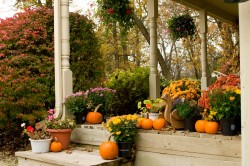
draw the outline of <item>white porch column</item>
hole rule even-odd
[[[60,0],[55,0],[54,3],[54,59],[55,77],[55,109],[56,117],[61,117],[62,113],[62,86],[61,67],[61,21],[60,16],[61,18],[60,11]]]
[[[240,66],[241,88],[241,122],[242,144],[242,166],[249,166],[250,164],[250,109],[250,101],[249,103],[250,97],[250,64],[249,66],[250,58],[250,54],[249,50],[250,42],[250,33],[249,29],[250,25],[249,19],[250,21],[250,1],[248,1],[244,3],[239,3],[239,14],[240,46]]]
[[[72,73],[70,69],[69,70],[70,65],[69,61],[70,55],[70,35],[69,16],[69,0],[61,0],[61,45],[62,49],[61,60],[62,67],[61,65],[62,77],[62,97],[64,102],[65,97],[73,93],[73,86]],[[70,115],[70,113],[66,111],[64,105],[63,106],[63,113],[62,118],[63,118]]]
[[[160,97],[160,79],[158,74],[157,65],[158,64],[157,57],[157,20],[156,22],[158,15],[158,0],[148,0],[148,5],[147,3],[148,9],[148,14],[150,21],[149,25],[150,29],[150,71],[149,84],[149,88],[150,98],[155,99],[158,97]]]
[[[201,66],[202,70],[201,85],[201,89],[204,90],[206,89],[208,85],[207,76],[207,42],[206,38],[207,28],[207,14],[205,9],[201,9],[200,11],[199,9],[199,16],[200,24],[199,22],[200,29],[201,47]]]

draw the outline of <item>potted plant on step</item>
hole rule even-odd
[[[199,109],[197,102],[198,101],[192,100],[188,100],[184,98],[180,99],[178,98],[174,103],[177,103],[175,104],[174,104],[175,110],[176,108],[177,113],[180,118],[184,119],[184,129],[193,132],[197,131],[195,129],[195,122],[200,118],[199,113],[200,112]]]
[[[128,114],[130,115],[126,115],[113,117],[106,123],[106,126],[105,126],[110,133],[113,133],[113,137],[114,141],[118,144],[119,149],[119,153],[118,156],[121,157],[130,158],[135,154],[133,150],[134,150],[136,136],[137,134],[137,129],[138,117],[136,114],[132,115]]]
[[[27,135],[28,135],[29,139],[31,143],[31,146],[32,152],[37,153],[42,153],[49,152],[50,144],[52,139],[50,133],[49,134],[46,130],[46,126],[39,127],[41,126],[38,123],[35,128],[31,126],[27,126],[27,128],[25,128],[26,123],[22,123],[22,125],[20,126],[24,127],[24,129],[23,133]]]
[[[46,123],[47,128],[47,132],[49,132],[52,136],[54,141],[56,136],[58,141],[62,143],[62,149],[64,150],[69,148],[70,139],[71,137],[71,133],[72,129],[74,129],[76,125],[74,120],[73,119],[69,117],[65,117],[65,119],[55,118],[54,111],[54,109],[50,109],[48,112],[48,116],[45,123]]]
[[[88,111],[87,107],[88,107],[86,99],[86,93],[82,91],[80,91],[78,92],[73,94],[66,97],[64,102],[66,109],[70,112],[72,112],[75,117],[76,122],[77,124],[81,124],[85,122],[86,116],[86,115]]]
[[[155,98],[157,99],[152,100],[154,99],[148,99],[143,101],[143,104],[140,100],[140,103],[139,101],[137,106],[138,108],[138,109],[142,110],[143,113],[147,113],[148,111],[149,115],[149,119],[150,119],[154,120],[158,118],[159,114],[160,111],[164,110],[166,104],[165,100],[164,100],[160,98]]]

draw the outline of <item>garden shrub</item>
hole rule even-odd
[[[44,113],[50,108],[54,107],[54,38],[54,29],[53,10],[45,8],[35,8],[31,9],[27,9],[23,12],[17,14],[10,18],[0,20],[0,108],[0,132],[6,136],[11,136],[8,132],[17,131],[15,134],[20,135],[20,123],[25,122],[31,124],[38,122],[44,118]],[[96,38],[93,31],[94,25],[92,21],[87,20],[85,16],[70,13],[70,33],[71,37],[70,41],[71,47],[70,63],[73,74],[74,90],[85,89],[97,83],[102,78],[103,70],[103,66],[101,63],[101,56]],[[2,146],[3,139],[7,139],[11,142],[13,139],[1,137],[0,141]]]
[[[112,115],[116,115],[131,114],[138,112],[137,105],[138,102],[145,99],[149,97],[149,68],[136,68],[130,71],[121,70],[117,70],[112,74],[108,77],[108,81],[105,84],[106,87],[116,90],[116,97],[112,99],[111,103],[112,110],[110,110],[110,114]]]

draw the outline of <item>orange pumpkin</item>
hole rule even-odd
[[[142,129],[147,130],[148,130],[152,129],[153,125],[153,120],[151,119],[144,118],[143,120],[142,118],[141,125]]]
[[[211,121],[207,121],[205,124],[205,132],[209,134],[214,134],[218,133],[218,131],[219,127],[218,122]]]
[[[115,142],[110,141],[111,136],[112,134],[108,137],[108,140],[107,141],[102,143],[99,148],[99,152],[101,157],[106,160],[110,160],[115,159],[118,155],[119,151],[118,146]]]
[[[57,137],[55,137],[55,141],[52,142],[50,146],[50,150],[53,152],[60,152],[62,149],[62,143],[57,140]]]
[[[88,112],[87,116],[86,117],[86,122],[90,123],[91,124],[99,124],[103,121],[103,117],[101,113],[97,112],[98,108],[103,104],[99,104],[95,109],[94,112]]]
[[[137,126],[138,128],[142,128],[141,123],[142,125],[142,120],[146,118],[138,118]]]
[[[158,118],[154,120],[153,123],[153,128],[156,130],[160,130],[164,127],[166,122],[165,119],[161,118]]]
[[[205,133],[205,125],[207,121],[205,120],[198,120],[197,122],[196,120],[195,127],[196,131],[200,133]]]

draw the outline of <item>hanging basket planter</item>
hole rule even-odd
[[[134,24],[132,17],[133,8],[131,7],[130,2],[129,0],[97,0],[98,6],[98,12],[101,17],[103,22],[106,24],[112,24],[118,22],[121,27],[124,27],[124,29],[130,29]]]
[[[170,32],[172,40],[178,40],[180,38],[185,38],[189,36],[191,36],[195,34],[195,28],[196,30],[195,24],[193,19],[190,15],[186,14],[185,15],[177,16],[172,17],[172,18],[167,21],[168,25],[168,28]]]

